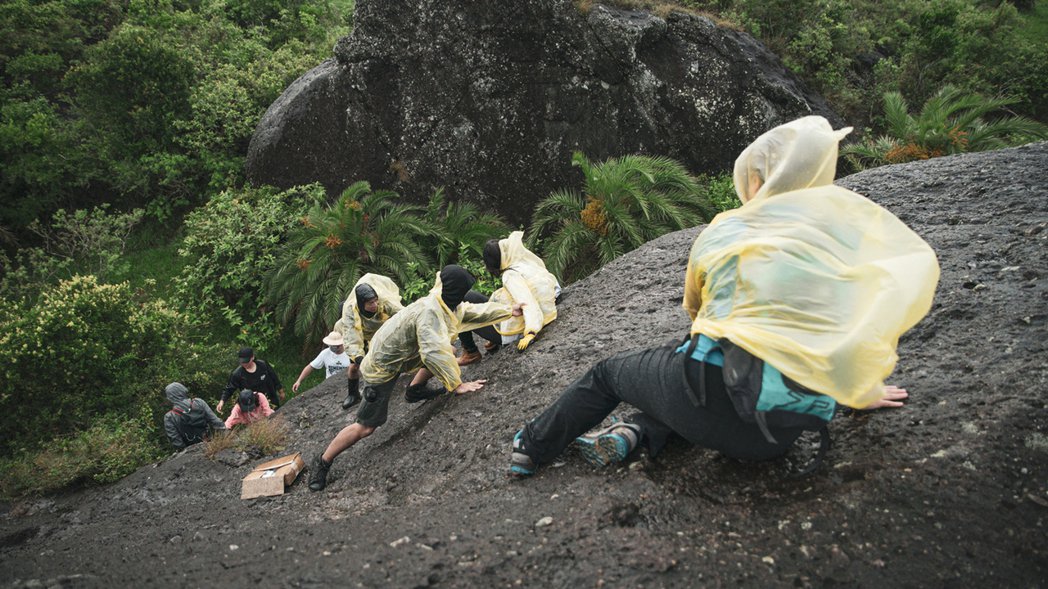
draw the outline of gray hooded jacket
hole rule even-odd
[[[174,407],[164,416],[164,423],[165,431],[173,446],[177,449],[182,449],[188,446],[202,441],[204,436],[210,429],[225,430],[225,425],[214,413],[207,403],[199,398],[189,398],[187,388],[179,382],[173,382],[165,387],[165,394]]]

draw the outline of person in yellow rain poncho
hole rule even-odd
[[[511,306],[494,302],[477,305],[463,301],[476,279],[467,271],[456,265],[448,265],[440,272],[435,285],[428,295],[407,306],[379,328],[361,365],[364,398],[354,423],[340,431],[323,452],[311,462],[309,487],[316,492],[326,487],[328,472],[334,458],[387,422],[389,398],[400,374],[418,368],[405,395],[409,403],[426,400],[448,391],[459,394],[481,390],[486,380],[463,382],[451,342],[459,331],[492,324],[522,313],[520,305]],[[441,381],[444,389],[426,389],[426,382],[434,375]]]
[[[684,306],[693,322],[685,344],[623,353],[600,362],[514,438],[510,472],[523,477],[557,456],[574,440],[588,461],[601,465],[623,460],[642,442],[654,456],[673,432],[698,445],[738,459],[763,460],[783,455],[804,430],[824,432],[816,467],[828,442],[825,426],[839,403],[864,409],[901,406],[907,390],[882,384],[895,367],[897,339],[920,320],[930,308],[940,270],[932,248],[889,212],[858,194],[833,185],[839,140],[851,130],[834,131],[825,119],[813,115],[775,128],[755,140],[736,160],[734,182],[743,206],[718,215],[695,241],[688,260]],[[600,424],[621,401],[635,406],[641,412],[589,435],[575,437]]]
[[[392,279],[382,275],[369,273],[362,276],[355,284],[352,292],[342,305],[342,317],[334,324],[333,331],[341,333],[343,339],[344,351],[351,361],[346,373],[348,378],[347,396],[342,403],[342,408],[347,410],[357,404],[360,400],[359,390],[360,364],[364,356],[368,343],[381,326],[391,317],[403,309],[399,289]]]
[[[515,231],[503,240],[490,240],[484,248],[483,257],[488,271],[501,277],[504,286],[492,294],[492,300],[520,302],[525,304],[523,317],[509,319],[497,325],[498,331],[505,336],[521,335],[517,348],[524,351],[542,328],[557,318],[556,302],[561,290],[556,277],[547,270],[544,261],[523,245],[523,231]]]

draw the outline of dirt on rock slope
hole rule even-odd
[[[310,493],[302,476],[282,498],[240,501],[240,480],[258,460],[207,460],[197,447],[140,470],[115,485],[4,506],[0,518],[0,584],[16,587],[176,586],[411,587],[439,586],[652,587],[728,586],[1039,587],[1048,585],[1048,422],[1046,391],[1048,188],[1048,143],[877,169],[838,181],[892,210],[931,243],[941,258],[942,278],[931,314],[901,340],[895,383],[908,387],[912,398],[904,409],[841,415],[830,425],[835,444],[818,473],[799,482],[785,477],[789,462],[742,463],[679,443],[654,460],[642,456],[624,466],[599,470],[572,451],[528,481],[505,477],[512,434],[594,361],[619,351],[681,337],[689,324],[680,306],[686,252],[700,228],[666,235],[568,288],[558,318],[524,354],[506,349],[466,369],[467,377],[491,379],[480,393],[411,405],[396,397],[388,424],[337,460],[326,492]],[[280,411],[292,430],[289,450],[313,456],[353,417],[339,408],[343,389],[329,381],[292,400]]]

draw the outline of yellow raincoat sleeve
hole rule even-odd
[[[458,307],[456,311],[459,321],[458,332],[468,331],[503,321],[512,317],[512,310],[510,305],[498,302],[492,302],[477,304],[463,302]]]
[[[364,355],[365,340],[363,335],[361,323],[357,314],[355,297],[351,296],[343,306],[343,314],[341,319],[335,324],[334,329],[342,334],[344,339],[345,352],[351,359]]]
[[[462,383],[460,370],[451,343],[451,334],[448,329],[447,323],[440,317],[438,310],[428,310],[419,315],[416,325],[416,339],[422,364],[439,379],[448,391],[453,391]]]
[[[508,270],[502,274],[503,284],[514,301],[525,305],[523,309],[524,332],[538,333],[544,325],[544,319],[542,309],[538,301],[535,297],[529,285],[521,274],[512,270]]]

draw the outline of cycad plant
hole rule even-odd
[[[372,272],[389,276],[402,285],[413,278],[416,271],[432,273],[432,261],[421,244],[434,231],[422,216],[424,208],[397,203],[398,195],[391,191],[372,191],[369,183],[361,181],[349,186],[334,204],[314,206],[290,235],[287,247],[267,281],[269,301],[274,304],[277,319],[283,325],[293,324],[295,333],[312,342],[319,340],[338,319],[340,305],[360,276]]]
[[[438,188],[431,197],[426,208],[425,219],[433,232],[427,241],[431,246],[430,251],[435,252],[438,269],[449,263],[459,263],[460,252],[464,250],[480,256],[484,244],[488,239],[503,237],[507,230],[505,223],[499,216],[481,211],[474,204],[467,202],[448,202],[441,188]]]
[[[889,92],[884,95],[886,133],[843,148],[841,153],[860,170],[882,165],[907,162],[958,153],[982,151],[1023,144],[1031,141],[1048,138],[1048,127],[1031,119],[1010,114],[1005,108],[1018,101],[1007,97],[986,98],[976,94],[966,93],[952,86],[946,86],[925,102],[918,115],[911,115],[906,101],[899,92]]]
[[[575,152],[571,162],[583,172],[584,182],[581,193],[571,189],[553,192],[534,211],[528,246],[542,245],[541,251],[549,269],[567,282],[588,275],[604,264],[652,239],[671,231],[693,226],[710,218],[713,210],[696,181],[681,164],[669,158],[628,155],[593,164],[582,152]]]

